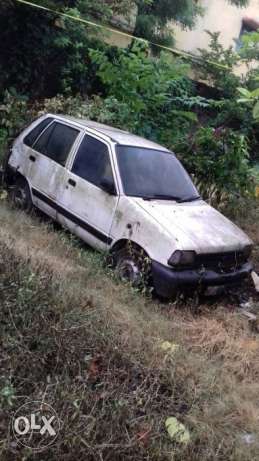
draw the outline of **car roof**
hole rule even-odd
[[[162,151],[169,152],[169,150],[162,146],[154,142],[150,141],[146,139],[122,130],[106,125],[85,119],[75,118],[70,116],[64,115],[53,115],[57,118],[70,121],[89,129],[93,130],[97,133],[100,133],[118,144],[145,148],[154,149]],[[54,114],[47,114],[50,115]]]

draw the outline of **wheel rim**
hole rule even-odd
[[[27,204],[27,196],[25,191],[23,187],[19,186],[15,191],[14,198],[15,205],[20,208],[25,209]]]
[[[119,278],[125,281],[128,281],[135,285],[139,284],[141,280],[141,274],[139,269],[134,261],[130,259],[124,259],[120,261],[119,262],[117,266],[117,271]]]

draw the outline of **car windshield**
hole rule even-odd
[[[199,198],[198,193],[189,176],[181,164],[177,159],[173,153],[146,148],[116,145],[118,163],[125,194],[129,196],[141,197],[145,199],[157,199],[183,201],[191,201]]]

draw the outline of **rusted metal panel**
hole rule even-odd
[[[10,166],[17,170],[27,179],[30,186],[45,193],[48,199],[45,204],[34,197],[34,203],[49,214],[58,219],[64,225],[92,246],[100,250],[104,250],[123,240],[129,240],[139,245],[151,259],[168,267],[168,260],[176,250],[183,250],[195,252],[200,255],[240,251],[252,243],[245,233],[225,217],[202,200],[186,203],[178,203],[173,200],[160,200],[156,199],[148,200],[124,195],[115,149],[116,142],[154,149],[168,150],[151,142],[114,128],[88,121],[69,117],[46,114],[46,117],[51,117],[79,128],[80,134],[76,143],[70,154],[65,168],[39,154],[23,144],[23,139],[36,124],[36,121],[18,137],[14,144],[12,154],[9,161]],[[80,141],[86,132],[100,139],[108,146],[112,169],[117,190],[117,197],[107,193],[86,181],[78,176],[73,177],[71,169]],[[76,188],[69,189],[67,182],[70,177],[76,180]],[[30,152],[34,152],[38,160],[33,163],[28,160]],[[46,162],[51,163],[52,167],[47,166]],[[38,123],[44,118],[39,118]],[[84,226],[80,225],[84,221]]]
[[[142,246],[150,257],[161,263],[166,265],[169,258],[176,249],[183,250],[192,250],[200,254],[234,251],[239,250],[252,243],[245,233],[225,217],[203,201],[181,204],[173,202],[153,201],[145,201],[140,198],[124,197],[120,197],[111,232],[114,241],[127,238]]]

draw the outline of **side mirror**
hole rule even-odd
[[[114,183],[111,179],[105,178],[104,177],[101,181],[100,185],[102,189],[110,195],[117,195],[116,193],[116,189]]]

